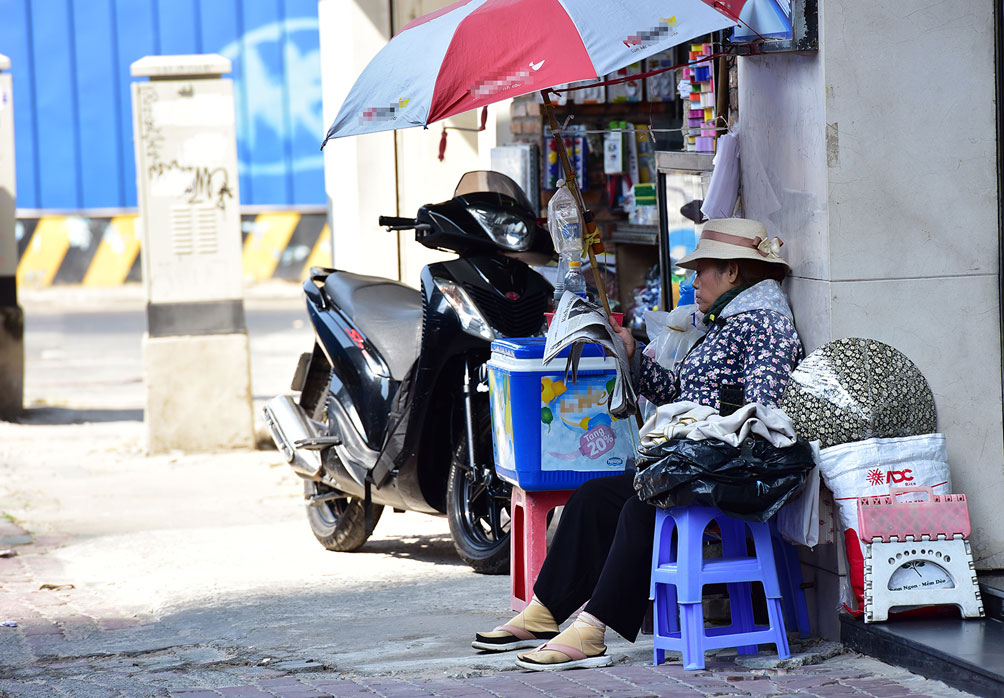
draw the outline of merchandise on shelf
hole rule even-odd
[[[632,188],[632,205],[629,211],[629,223],[640,225],[658,225],[657,203],[655,185],[651,183],[635,184]]]
[[[645,126],[640,127],[636,127],[635,134],[638,164],[638,177],[636,183],[648,183],[655,182],[656,178],[654,150],[655,152],[655,142],[652,134]]]
[[[611,85],[607,87],[607,102],[614,103],[637,102],[642,101],[642,79],[637,79]],[[638,62],[625,67],[606,76],[606,79],[610,80],[639,75],[642,71],[642,63]]]
[[[686,151],[713,152],[715,149],[716,132],[715,127],[716,116],[714,112],[715,98],[714,72],[711,61],[702,61],[681,69],[682,79],[678,86],[682,96],[685,94],[688,102],[684,107],[686,122],[684,145]],[[704,58],[710,58],[712,52],[711,43],[691,44],[690,62],[699,61]]]
[[[605,104],[607,101],[607,86],[599,85],[576,91],[571,93],[573,103],[578,104]]]
[[[645,78],[645,91],[647,102],[665,102],[676,101],[676,87],[677,71],[670,70],[665,72]],[[644,73],[664,68],[668,68],[674,65],[670,52],[669,51],[644,59]]]
[[[622,122],[616,121],[611,121],[608,126],[610,130],[604,134],[604,174],[608,175],[623,174],[625,171],[625,158],[624,135],[621,130],[622,126]]]
[[[651,267],[645,274],[644,283],[633,290],[632,297],[626,313],[624,325],[633,328],[644,328],[644,315],[646,311],[660,310],[660,289],[661,283],[658,263]]]
[[[628,179],[628,187],[639,181],[639,167],[637,137],[634,124],[622,122],[621,126],[625,145],[625,168],[624,172]]]
[[[564,106],[568,104],[570,92],[559,92],[569,87],[570,83],[565,83],[554,86],[553,90],[560,90],[548,97],[552,105],[557,106]],[[539,98],[538,94],[538,101],[542,102],[543,100]]]
[[[579,135],[573,135],[585,131],[585,124],[568,125],[566,133],[571,134],[565,136],[564,141],[566,150],[580,190],[588,189],[587,169],[588,163],[588,149],[585,134]],[[564,178],[558,152],[558,145],[552,134],[550,128],[546,128],[544,135],[547,146],[547,159],[546,188],[552,190],[556,188],[558,180]]]

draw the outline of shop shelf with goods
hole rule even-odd
[[[685,151],[713,152],[715,147],[717,119],[716,108],[716,83],[714,66],[710,58],[712,54],[712,43],[694,43],[689,46],[690,50],[689,55],[690,61],[699,61],[681,69],[681,79],[679,86],[681,99],[685,99],[684,114],[686,124],[684,147]]]
[[[607,252],[598,261],[615,311],[621,307],[620,284],[615,275],[617,252],[609,237],[613,227],[628,220],[632,207],[632,187],[641,181],[651,184],[655,180],[651,154],[659,147],[683,148],[681,105],[676,89],[678,69],[658,75],[613,85],[551,95],[555,116],[565,131],[565,144],[586,206],[592,213]],[[538,144],[540,154],[541,214],[545,211],[558,179],[563,177],[555,139],[538,103],[526,103],[537,98],[528,96],[514,100],[511,125],[514,141]],[[671,66],[686,59],[688,47],[679,47],[626,68],[607,78],[630,77],[655,68]],[[609,175],[604,150],[611,138],[617,139],[628,167],[622,166],[616,174]],[[592,288],[594,280],[588,270],[584,276]],[[654,207],[649,207],[650,224],[655,222]]]
[[[641,77],[642,72],[689,63],[691,56],[710,56],[711,42],[705,37],[632,65],[604,79],[629,78],[626,82],[551,95],[551,101],[585,204],[592,213],[606,253],[599,261],[612,309],[627,313],[633,330],[642,335],[644,310],[665,306],[678,293],[663,287],[665,278],[678,285],[682,274],[661,269],[659,201],[655,151],[686,151],[691,91],[694,85],[711,105],[709,118],[713,121],[715,110],[714,74],[703,82],[699,80],[720,67],[711,59],[690,68],[678,68],[653,76]],[[515,100],[512,111],[513,140],[533,144],[539,146],[540,202],[542,216],[559,178],[563,176],[554,137],[539,103],[529,96]],[[685,98],[680,94],[684,72],[695,81],[686,83]],[[665,243],[679,249],[681,242],[675,239]],[[592,273],[586,270],[586,281],[593,287]]]

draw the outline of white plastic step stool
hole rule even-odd
[[[892,488],[889,495],[860,498],[858,504],[859,534],[866,548],[864,566],[864,622],[886,621],[890,608],[908,606],[956,605],[964,617],[984,617],[984,610],[968,539],[971,530],[966,499],[962,494],[936,495],[930,487]],[[898,497],[909,494],[927,495],[920,501],[900,501]]]

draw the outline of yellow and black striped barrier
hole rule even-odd
[[[140,258],[141,242],[135,214],[107,217],[63,216],[22,217],[18,219],[16,226],[18,249],[17,285],[24,288],[64,284],[81,284],[85,286],[112,286],[142,280]],[[318,213],[270,212],[242,216],[242,265],[245,282],[253,282],[276,278],[298,281],[306,279],[310,266],[331,266],[331,237],[325,214]]]

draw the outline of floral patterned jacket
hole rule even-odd
[[[640,346],[636,349],[634,383],[639,393],[657,405],[687,399],[719,410],[719,395],[722,384],[741,384],[744,388],[746,403],[754,402],[773,407],[778,407],[789,375],[804,355],[784,293],[776,281],[768,280],[759,283],[741,293],[724,308],[719,319],[710,327],[704,339],[693,348],[674,371],[666,369],[641,352]]]

